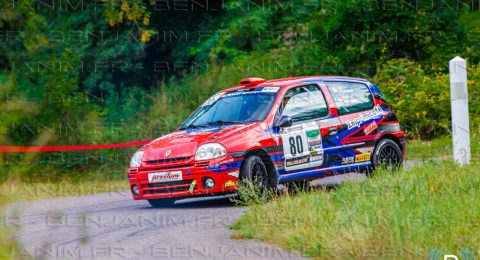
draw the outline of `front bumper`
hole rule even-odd
[[[241,161],[233,158],[223,158],[220,160],[214,160],[206,162],[191,162],[180,165],[163,165],[160,167],[157,165],[148,165],[144,162],[140,168],[128,168],[127,173],[133,198],[136,200],[151,199],[174,198],[182,198],[212,195],[228,194],[234,192],[238,189],[238,179]],[[172,172],[181,171],[182,179],[178,180],[164,182],[150,183],[148,177],[149,173],[155,173]],[[215,183],[214,187],[209,189],[205,186],[204,182],[206,178],[212,178]],[[132,190],[133,185],[137,185],[139,194],[137,196]]]

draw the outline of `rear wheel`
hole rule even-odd
[[[381,166],[397,168],[401,166],[403,162],[403,157],[402,152],[400,148],[397,143],[390,139],[382,139],[377,145],[373,154],[372,162],[374,168]]]
[[[175,201],[175,199],[150,199],[148,201],[152,207],[157,208],[161,208],[168,207],[173,205]]]

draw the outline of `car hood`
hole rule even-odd
[[[258,123],[247,123],[247,124],[224,126],[219,126],[204,128],[197,128],[177,131],[154,140],[142,148],[144,152],[143,161],[147,161],[167,159],[183,157],[189,157],[194,155],[198,146],[208,142],[217,142],[221,143],[222,139],[232,135],[238,134],[238,133],[255,126]]]

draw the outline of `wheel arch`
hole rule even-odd
[[[389,139],[393,141],[397,144],[401,151],[403,151],[405,147],[401,144],[400,139],[394,135],[387,133],[383,135],[382,136],[382,137],[378,139],[376,143],[375,144],[375,149],[377,146],[379,142],[385,139]]]
[[[267,169],[270,183],[276,186],[278,182],[277,172],[274,164],[270,157],[270,156],[266,150],[262,148],[255,148],[245,152],[243,156],[244,159],[250,156],[254,155],[259,157],[262,161]],[[241,166],[242,167],[244,163],[243,159]]]

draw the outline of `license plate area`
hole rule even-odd
[[[159,172],[149,173],[148,175],[148,179],[149,183],[158,183],[175,181],[179,181],[183,179],[182,172],[180,171],[167,171],[163,172]]]

